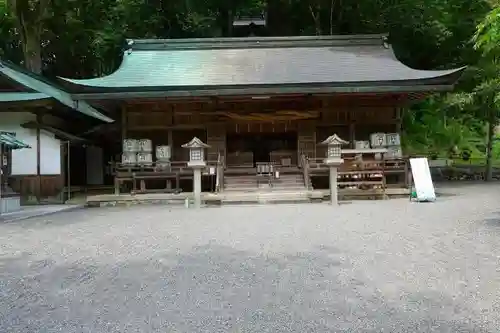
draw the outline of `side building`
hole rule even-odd
[[[67,93],[41,76],[34,74],[6,61],[0,61],[0,142],[3,148],[1,165],[2,171],[1,192],[3,198],[11,198],[28,203],[33,202],[41,202],[48,199],[57,200],[62,199],[61,195],[65,187],[66,173],[65,157],[67,152],[67,147],[74,143],[86,141],[84,139],[69,133],[84,129],[88,126],[114,121],[83,101],[76,101]],[[16,204],[12,205],[4,205],[4,210],[16,209]]]

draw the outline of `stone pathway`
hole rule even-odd
[[[0,214],[0,223],[5,223],[18,221],[36,217],[44,216],[65,211],[77,209],[83,207],[83,205],[38,205],[34,206],[22,206],[20,211]]]

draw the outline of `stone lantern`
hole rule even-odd
[[[342,154],[342,145],[348,144],[348,141],[342,140],[338,135],[334,134],[328,137],[328,138],[319,144],[327,146],[326,154],[324,162],[329,168],[329,181],[331,204],[334,205],[338,205],[338,188],[337,183],[338,167],[343,163]]]
[[[209,148],[210,146],[204,143],[199,139],[199,138],[195,137],[190,141],[180,147],[184,148],[189,149],[189,156],[188,167],[191,167],[193,170],[193,181],[194,203],[196,208],[201,207],[201,181],[202,169],[206,167],[205,154],[205,149]]]

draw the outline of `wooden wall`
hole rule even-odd
[[[41,199],[59,196],[58,195],[64,190],[64,175],[44,175],[40,176],[34,175],[17,175],[9,177],[9,184],[13,190],[21,195],[21,197],[25,199],[31,197],[40,197]]]
[[[217,161],[219,154],[224,157],[226,156],[226,137],[227,133],[225,125],[221,123],[216,125],[211,125],[207,127],[207,140],[206,142],[210,147],[207,152],[207,159],[211,161]]]
[[[129,138],[151,138],[154,144],[171,144],[173,148],[173,160],[188,160],[188,151],[179,147],[195,135],[212,147],[207,152],[209,160],[216,160],[219,154],[226,155],[226,136],[230,133],[266,133],[297,132],[298,141],[297,158],[304,154],[312,158],[324,155],[324,147],[318,146],[319,143],[334,133],[354,145],[354,140],[367,140],[370,133],[378,132],[397,132],[400,126],[399,109],[389,101],[384,105],[373,105],[358,103],[354,98],[339,104],[330,102],[319,105],[315,99],[314,103],[296,102],[300,107],[291,111],[281,111],[279,102],[271,106],[278,109],[266,109],[266,104],[246,101],[218,104],[212,101],[205,103],[191,101],[183,104],[157,104],[129,105],[126,109],[125,132]],[[294,104],[289,99],[282,107],[292,108]],[[262,116],[276,120],[261,121]],[[286,120],[286,114],[290,114],[290,119]],[[305,119],[299,119],[302,114]]]
[[[316,127],[317,121],[303,121],[298,124],[298,161],[300,161],[300,156],[304,155],[310,158],[315,158],[316,154],[317,145],[316,144]]]

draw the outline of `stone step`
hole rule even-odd
[[[242,179],[251,178],[255,179],[260,178],[264,178],[267,176],[248,175],[225,175],[225,179]],[[279,179],[286,178],[295,179],[295,178],[299,179],[303,179],[303,175],[299,174],[300,175],[294,174],[280,174],[279,177]]]
[[[277,186],[284,185],[284,186],[292,184],[299,185],[304,185],[304,181],[302,180],[275,180],[274,182],[273,180],[273,185]]]
[[[225,194],[222,199],[222,203],[269,203],[292,202],[310,202],[310,196],[308,192],[304,191],[295,191],[293,192],[281,191],[279,192],[264,192],[242,193],[233,193]]]
[[[248,177],[250,176],[241,177],[237,177],[238,176],[234,177],[225,177],[224,180],[226,182],[232,182],[249,181],[256,181],[257,179],[258,178],[254,176]]]
[[[290,181],[297,182],[303,182],[303,178],[301,177],[279,177],[281,178],[275,179],[275,182],[292,182]]]
[[[268,188],[270,187],[248,187],[228,188],[224,188],[224,193],[228,192],[233,193],[237,193],[258,192],[267,192],[272,193],[270,192],[277,193],[290,191],[294,191],[298,192],[307,190],[304,186],[297,186],[293,187],[292,186],[288,187],[284,187],[280,188],[274,187]]]
[[[229,184],[225,183],[224,185],[227,189],[228,188],[253,187],[272,187],[276,188],[285,187],[295,187],[300,186],[304,187],[304,183],[302,182],[287,182],[273,183],[270,185],[266,182],[256,183],[258,182],[250,182],[248,183],[237,183]]]
[[[232,182],[234,181],[229,182],[225,182],[223,183],[227,186],[232,186],[247,185],[252,184],[257,185],[258,182],[255,180],[253,181],[244,181]]]
[[[305,190],[305,186],[302,184],[290,184],[292,185],[278,186],[276,185],[271,188],[271,189],[280,190]]]
[[[278,180],[273,180],[272,182],[273,184],[288,183],[304,183],[304,181],[302,180],[288,180],[276,179]]]
[[[256,187],[243,187],[239,188],[226,188],[224,189],[224,193],[229,192],[233,193],[250,192],[258,192],[260,189]]]
[[[273,184],[302,184],[305,182],[302,180],[273,180]]]
[[[226,176],[224,180],[224,191],[231,192],[255,192],[260,190],[271,191],[280,191],[284,190],[291,191],[303,191],[306,189],[304,185],[303,176],[299,174],[288,174],[286,175],[280,175],[280,178],[272,180],[272,187],[269,186],[268,179],[261,177],[251,175],[233,176]]]
[[[241,181],[228,181],[230,182],[225,181],[224,184],[238,185],[239,184],[256,184],[258,183],[257,180],[246,180]]]

